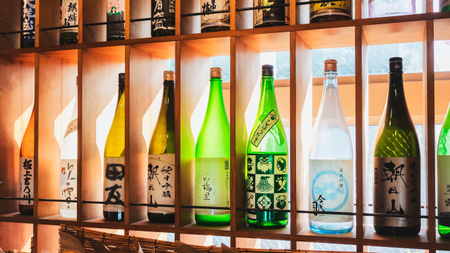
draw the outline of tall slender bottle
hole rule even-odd
[[[107,22],[116,22],[118,23],[113,23],[107,24],[107,41],[117,40],[121,40],[125,39],[125,22],[118,22],[119,21],[125,21],[125,0],[108,0],[107,9]]]
[[[343,234],[351,231],[353,227],[353,216],[323,214],[322,211],[335,212],[353,212],[353,154],[350,134],[342,110],[339,97],[337,79],[337,61],[330,59],[325,61],[324,76],[324,83],[321,102],[317,118],[315,122],[309,156],[309,180],[310,184],[309,191],[309,210],[317,212],[309,215],[309,222],[310,228],[313,232],[325,234]]]
[[[60,23],[61,27],[75,26],[78,25],[78,0],[60,0]],[[73,44],[78,43],[78,27],[72,27],[70,28],[62,28],[60,34],[60,45]]]
[[[152,20],[152,37],[162,36],[175,35],[175,0],[152,0],[152,17],[157,19]]]
[[[201,17],[201,33],[206,32],[223,31],[230,30],[230,12],[224,12],[226,13],[208,14],[203,14]],[[230,11],[230,0],[201,0],[201,13],[207,13],[219,11]]]
[[[164,71],[164,91],[158,120],[149,145],[148,176],[148,203],[156,205],[175,205],[175,104],[174,71]],[[163,223],[174,223],[175,217],[175,209],[172,207],[148,207],[148,217],[150,222]]]
[[[333,21],[348,20],[352,20],[352,6],[350,0],[344,0],[346,1],[328,2],[311,4],[310,11],[310,23],[316,23]]]
[[[266,211],[261,211],[265,209],[288,210],[289,171],[288,160],[288,147],[285,133],[278,110],[275,97],[273,70],[273,65],[262,65],[262,80],[261,93],[258,112],[253,128],[250,135],[247,150],[246,193],[247,191],[247,208],[252,209],[256,209],[256,211],[247,211],[247,219],[250,226],[262,228],[276,228],[285,227],[288,222],[288,212]]]
[[[75,102],[72,115],[64,136],[61,147],[61,164],[60,187],[60,199],[71,200],[77,200],[77,169],[78,139],[78,126],[77,94],[75,97]],[[69,217],[73,218],[77,217],[77,203],[69,202],[60,202],[60,214],[64,217]]]
[[[22,0],[22,30],[23,32],[21,36],[21,48],[30,48],[35,46],[35,32],[33,31],[29,32],[25,32],[31,30],[35,30],[35,0]]]
[[[449,11],[450,11],[450,0],[440,0],[439,2],[439,6],[440,12]]]
[[[34,199],[34,160],[35,128],[35,111],[36,107],[34,106],[30,120],[24,134],[21,144],[20,150],[19,171],[20,188],[19,197],[29,200],[20,200],[19,203],[19,210],[20,214],[27,215],[33,215],[34,205],[34,201],[29,199]]]
[[[289,0],[275,0],[271,1],[263,0],[253,0],[254,2],[253,7],[261,7],[266,6],[269,8],[259,9],[253,10],[253,24],[254,28],[261,27],[279,26],[284,25],[288,25],[290,21],[289,10],[289,6],[283,7],[269,7],[272,6],[281,5],[289,3]]]
[[[420,218],[403,218],[402,215],[415,216],[421,216],[421,173],[420,150],[418,139],[406,102],[403,84],[402,58],[398,57],[394,57],[389,59],[389,89],[385,109],[381,118],[375,143],[373,164],[374,172],[374,213],[389,215],[385,217],[374,217],[374,227],[376,232],[380,234],[396,236],[413,236],[419,233],[421,226]]]
[[[438,209],[438,215],[446,218],[438,218],[438,228],[439,234],[443,237],[450,238],[450,104],[444,120],[440,134],[438,145],[437,164],[437,187]]]
[[[221,69],[213,67],[210,73],[210,94],[206,114],[197,140],[195,152],[195,206],[230,207],[230,172],[229,168],[230,150],[230,126],[225,109],[222,90]],[[214,226],[229,225],[230,221],[230,210],[206,209],[199,209],[197,208],[195,212],[195,219],[197,223],[201,225]]]
[[[125,95],[124,91],[125,87],[125,73],[119,73],[119,82],[118,103],[112,124],[106,140],[104,155],[104,176],[104,196],[103,215],[106,220],[115,221],[123,221],[124,217],[124,208],[125,166]]]
[[[416,0],[369,0],[369,18],[373,18],[391,16],[406,15],[415,14],[416,12],[415,5],[416,7]]]

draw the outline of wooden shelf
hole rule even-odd
[[[366,1],[354,1],[356,20],[309,24],[302,13],[309,8],[291,8],[291,25],[252,29],[253,12],[230,10],[232,30],[212,33],[200,33],[200,16],[182,18],[181,14],[198,12],[199,0],[178,0],[176,10],[176,35],[164,37],[151,37],[149,21],[131,23],[130,19],[145,18],[151,15],[150,0],[125,0],[131,11],[125,21],[125,41],[106,41],[106,25],[84,26],[87,24],[106,21],[105,11],[107,0],[93,1],[79,0],[79,44],[59,46],[59,30],[41,30],[59,25],[59,0],[40,0],[37,4],[40,11],[37,17],[36,48],[20,49],[20,34],[0,35],[0,106],[3,110],[0,119],[1,138],[0,151],[0,162],[6,169],[0,169],[0,196],[16,196],[18,191],[19,146],[34,104],[37,103],[36,134],[37,179],[35,199],[59,199],[60,142],[71,112],[68,108],[78,93],[79,156],[78,161],[78,219],[67,219],[59,215],[59,202],[36,201],[34,216],[18,215],[17,201],[0,200],[0,226],[7,228],[17,227],[19,238],[12,241],[0,231],[0,245],[5,249],[19,249],[34,234],[34,252],[55,252],[55,241],[46,238],[57,238],[58,225],[63,223],[96,229],[122,229],[126,232],[161,232],[174,233],[177,241],[181,235],[209,235],[230,237],[230,246],[236,246],[236,238],[257,238],[290,241],[292,249],[297,248],[297,242],[312,242],[356,245],[357,251],[363,251],[365,246],[400,247],[427,249],[431,252],[448,249],[448,241],[436,234],[435,212],[425,209],[429,217],[419,236],[410,238],[383,237],[376,234],[363,213],[368,212],[368,192],[373,190],[363,186],[368,179],[366,138],[368,125],[365,119],[369,115],[369,89],[368,60],[367,46],[373,45],[418,42],[422,43],[424,64],[422,78],[416,82],[423,95],[414,106],[423,110],[417,117],[423,117],[425,142],[425,162],[427,206],[435,206],[434,124],[437,120],[434,107],[441,107],[445,99],[439,94],[441,104],[435,104],[434,40],[450,40],[450,12],[421,14],[378,18],[360,18]],[[297,214],[295,210],[308,210],[307,200],[299,193],[308,191],[300,179],[306,177],[305,153],[308,149],[307,139],[313,122],[312,81],[312,49],[351,47],[355,49],[355,77],[344,78],[349,86],[347,104],[356,127],[356,207],[355,226],[351,233],[343,235],[317,235],[309,230],[307,215]],[[247,128],[246,111],[255,106],[251,100],[258,90],[260,80],[260,53],[289,51],[290,79],[282,81],[277,89],[277,98],[284,123],[290,125],[290,162],[291,211],[289,224],[285,229],[266,230],[247,227],[245,212],[237,209],[246,207],[244,181],[245,157],[248,133],[241,130]],[[195,139],[192,132],[191,119],[208,89],[209,71],[214,56],[230,56],[230,82],[224,86],[227,96],[225,100],[231,128],[230,134],[231,224],[226,227],[204,227],[194,224],[194,209],[180,207],[194,205],[193,189]],[[147,221],[147,208],[130,203],[147,203],[147,148],[161,99],[162,73],[166,68],[168,59],[175,59],[176,87],[176,224],[158,224]],[[85,200],[102,201],[102,153],[116,103],[118,73],[126,73],[126,155],[126,169],[125,222],[108,222],[102,218],[102,204],[82,204]],[[0,33],[19,31],[21,19],[20,8],[20,0],[6,1],[6,8],[0,9],[1,22]],[[252,6],[253,0],[230,0],[231,5],[240,8]],[[440,82],[436,89],[443,89]],[[78,75],[78,87],[74,84]]]

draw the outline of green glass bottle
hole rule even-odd
[[[125,169],[125,95],[124,91],[125,87],[125,73],[119,73],[119,84],[118,103],[112,124],[106,140],[104,155],[105,178],[104,179],[104,198],[103,213],[105,220],[114,221],[124,221],[124,215]]]
[[[449,11],[450,11],[450,0],[440,0],[439,3],[439,8],[440,12]]]
[[[383,235],[400,236],[411,236],[416,235],[420,232],[421,224],[420,218],[402,218],[403,215],[414,216],[421,216],[421,173],[420,150],[418,139],[414,126],[407,107],[403,85],[402,57],[395,57],[389,59],[389,89],[385,109],[380,122],[374,150],[374,185],[374,213],[388,215],[391,217],[385,216],[374,217],[374,227],[376,232]]]
[[[222,91],[221,68],[211,68],[210,91],[209,99],[205,117],[197,140],[195,152],[195,206],[222,207],[230,207],[230,174],[229,169],[230,147],[230,125],[226,114]],[[199,225],[214,226],[224,226],[230,224],[230,211],[218,209],[201,209],[197,208],[195,212],[195,220]]]
[[[256,210],[247,211],[247,219],[250,226],[261,228],[281,228],[286,226],[288,222],[288,212],[264,211],[257,211],[260,210],[269,209],[288,210],[288,173],[289,169],[288,162],[288,147],[285,133],[277,107],[274,88],[273,65],[262,65],[262,82],[260,102],[256,120],[250,135],[247,150],[246,193],[247,191],[247,208]]]
[[[149,145],[148,176],[148,203],[155,205],[175,205],[175,104],[174,71],[164,71],[164,91],[158,120]],[[174,223],[175,217],[175,209],[172,207],[148,207],[148,217],[150,222],[161,223]]]
[[[439,138],[437,156],[437,187],[438,209],[438,216],[445,216],[445,218],[438,218],[438,231],[441,236],[446,238],[450,238],[450,104],[443,123]]]

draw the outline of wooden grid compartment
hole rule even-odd
[[[200,11],[199,2],[192,0],[176,0],[176,36],[151,38],[149,21],[131,22],[131,19],[151,17],[150,1],[126,0],[125,40],[106,42],[106,25],[86,26],[84,25],[106,21],[106,0],[98,1],[79,0],[79,44],[58,46],[59,30],[40,30],[58,26],[57,0],[42,0],[37,3],[37,15],[36,48],[20,49],[20,34],[0,35],[0,98],[5,109],[0,118],[2,140],[0,159],[5,169],[0,169],[0,197],[17,197],[18,182],[19,145],[31,113],[33,100],[37,102],[36,131],[37,183],[46,180],[51,183],[35,184],[35,217],[18,215],[17,200],[0,199],[0,226],[18,225],[25,228],[19,239],[7,245],[19,249],[30,235],[29,226],[35,234],[35,250],[45,249],[52,252],[54,245],[45,235],[54,235],[58,224],[63,223],[98,229],[123,229],[125,234],[166,232],[175,234],[176,241],[186,235],[212,235],[229,237],[231,246],[242,245],[241,238],[255,238],[289,240],[293,249],[298,248],[297,243],[317,242],[356,245],[357,251],[363,251],[365,246],[401,247],[428,249],[430,253],[448,248],[448,241],[436,234],[435,204],[435,158],[434,123],[442,120],[441,111],[438,119],[434,117],[437,109],[445,105],[435,103],[434,40],[449,40],[450,13],[432,13],[430,0],[426,0],[425,13],[421,14],[371,19],[367,17],[367,0],[357,0],[352,3],[356,6],[353,20],[314,24],[309,24],[308,6],[295,6],[296,0],[290,0],[291,25],[252,29],[253,18],[252,11],[236,11],[236,8],[252,7],[252,0],[230,0],[231,31],[200,34],[200,16],[185,17],[181,15]],[[424,66],[421,86],[425,142],[426,170],[426,224],[419,236],[411,238],[382,237],[374,233],[368,221],[368,192],[363,182],[368,178],[368,129],[370,118],[368,62],[367,45],[402,43],[422,41]],[[351,234],[339,236],[314,234],[309,231],[306,214],[298,214],[296,210],[307,210],[303,180],[307,169],[308,142],[306,137],[312,128],[312,49],[333,48],[355,47],[355,67],[354,94],[348,98],[354,101],[354,120],[356,131],[355,159],[356,163],[356,206],[355,227]],[[281,110],[282,118],[289,118],[290,132],[290,223],[285,229],[267,230],[248,228],[245,216],[245,194],[244,171],[248,132],[241,130],[254,123],[245,118],[248,107],[258,107],[249,102],[260,84],[260,52],[290,51],[290,79],[283,83],[283,92],[277,92],[277,99],[287,100],[289,106]],[[208,86],[212,57],[230,55],[230,84],[224,84],[230,127],[230,144],[231,223],[229,227],[219,228],[197,226],[194,222],[194,209],[181,207],[195,205],[192,192],[183,189],[193,189],[193,181],[195,140],[191,131],[191,118]],[[158,115],[162,84],[162,73],[165,69],[167,59],[175,59],[176,89],[176,217],[175,224],[164,225],[151,223],[147,220],[147,207],[132,205],[147,202],[147,150],[152,128]],[[102,201],[103,150],[117,101],[118,73],[126,72],[126,167],[125,222],[108,222],[103,220],[101,204],[84,203],[83,201]],[[59,216],[59,203],[37,199],[58,199],[60,143],[67,123],[64,119],[70,117],[71,111],[66,109],[78,90],[78,219],[66,219]],[[8,8],[1,9],[0,33],[20,31],[20,0],[7,2]],[[0,236],[0,245],[4,245],[4,236]],[[74,86],[78,75],[78,89]]]

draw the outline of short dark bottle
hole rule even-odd
[[[152,17],[155,18],[152,22],[152,37],[165,36],[175,35],[175,0],[152,0]]]
[[[261,7],[266,6],[269,8],[257,9],[253,10],[253,28],[266,27],[288,25],[290,21],[289,16],[289,6],[279,7],[272,7],[270,6],[284,5],[289,3],[289,0],[275,0],[271,1],[263,0],[254,0],[253,7]]]
[[[35,0],[23,0],[22,3],[22,31],[23,31],[21,35],[21,48],[30,48],[35,47],[35,33],[34,31],[26,32],[30,30],[35,30]]]
[[[124,24],[125,16],[125,0],[108,0],[107,9],[107,40],[110,41],[117,40],[121,40],[125,39],[125,22]],[[116,23],[109,23],[111,22],[118,22]]]
[[[315,23],[335,21],[348,20],[352,20],[352,5],[350,0],[346,0],[344,1],[327,2],[311,4],[310,11],[310,23]]]
[[[207,32],[224,31],[230,30],[230,0],[201,0],[201,12],[204,13],[201,17],[201,33]],[[216,12],[219,11],[228,11],[228,12],[212,14],[206,14],[212,12]]]

